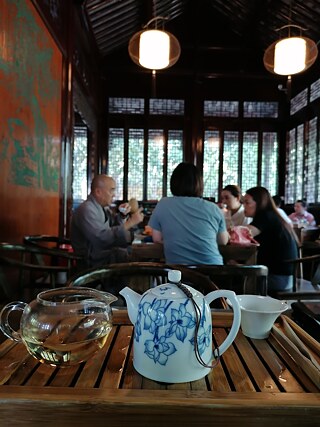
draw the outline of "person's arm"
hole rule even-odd
[[[152,232],[152,238],[154,243],[163,243],[163,239],[162,234],[160,231],[156,230],[153,229]]]
[[[250,224],[249,223],[246,227],[250,230],[252,237],[254,237],[260,234],[261,232],[261,230],[260,230],[254,226]]]
[[[309,213],[308,223],[310,223],[307,225],[314,226],[316,225],[316,223],[315,219],[313,215]]]
[[[217,241],[219,245],[226,245],[228,242],[230,237],[228,232],[227,231],[217,232]]]
[[[96,250],[101,249],[107,249],[113,246],[122,246],[131,241],[131,235],[128,230],[135,225],[142,221],[144,215],[139,211],[137,212],[125,222],[121,221],[121,223],[116,225],[110,226],[109,222],[104,219],[102,208],[92,204],[88,204],[82,207],[77,216],[76,220],[78,228],[81,232]]]
[[[144,216],[142,212],[143,208],[141,207],[135,213],[131,214],[128,220],[123,224],[125,229],[128,230],[143,221]]]

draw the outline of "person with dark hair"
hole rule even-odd
[[[218,248],[218,244],[226,245],[229,238],[222,212],[217,205],[202,198],[203,192],[203,177],[198,168],[192,164],[183,162],[176,167],[171,176],[170,186],[173,197],[165,197],[160,200],[155,208],[149,221],[149,225],[152,229],[153,242],[163,242],[165,259],[167,263],[184,264],[210,264],[223,265],[223,260]]]
[[[291,220],[284,210],[282,208],[282,204],[283,202],[281,196],[277,195],[275,195],[272,197],[276,207],[279,213],[285,221],[291,225],[293,225]]]
[[[246,191],[244,198],[244,207],[246,216],[253,217],[252,223],[247,226],[250,230],[252,235],[259,243],[257,258],[257,263],[267,266],[269,270],[268,285],[268,292],[272,295],[275,291],[292,290],[293,284],[294,264],[285,261],[292,259],[298,258],[298,249],[297,238],[292,228],[279,214],[271,196],[267,189],[263,187],[254,187]]]
[[[240,187],[236,185],[228,185],[223,188],[221,195],[221,202],[225,207],[224,213],[227,226],[227,230],[234,226],[248,225],[251,221],[251,218],[247,218],[245,215],[244,210],[242,203],[242,196]]]
[[[316,222],[313,215],[307,211],[307,202],[304,200],[297,200],[294,205],[294,208],[295,212],[289,215],[289,217],[294,224],[297,224],[301,226],[312,226],[316,225]]]

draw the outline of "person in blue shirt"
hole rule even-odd
[[[206,264],[223,265],[223,260],[217,245],[226,245],[229,238],[224,217],[219,207],[215,204],[202,198],[203,192],[203,176],[197,167],[190,163],[182,162],[173,171],[170,182],[170,187],[173,197],[165,197],[160,200],[155,208],[149,221],[149,226],[153,229],[152,233],[153,241],[157,243],[163,243],[166,263],[185,264]]]

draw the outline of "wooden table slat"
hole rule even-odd
[[[37,369],[33,372],[32,376],[27,380],[25,384],[29,386],[37,386],[44,387],[49,384],[52,377],[58,372],[59,368],[57,368],[46,364],[39,364]],[[60,368],[61,369],[68,369],[66,368]]]
[[[235,343],[239,350],[250,372],[261,392],[278,392],[280,391],[278,386],[273,379],[270,373],[266,368],[251,346],[249,346],[249,342],[247,338],[240,332],[236,337]]]
[[[40,362],[30,355],[25,358],[24,362],[20,365],[19,369],[14,372],[9,379],[7,383],[9,385],[23,385],[27,379],[30,375],[30,374],[36,367],[40,365]]]
[[[107,339],[105,346],[90,359],[84,366],[76,382],[75,387],[90,388],[94,387],[98,379],[100,372],[100,370],[108,353],[110,352],[111,348],[111,344],[115,337],[117,331],[120,327],[114,326],[110,332]]]
[[[131,346],[131,348],[125,376],[123,381],[122,388],[127,389],[138,389],[142,388],[143,377],[134,369],[133,364],[133,346]]]
[[[0,385],[5,384],[14,373],[19,370],[21,366],[30,356],[25,347],[23,343],[14,343],[15,345],[11,347],[6,346],[7,342],[6,340],[1,346],[5,347],[7,349],[9,348],[0,359]]]
[[[112,388],[116,389],[119,388],[125,365],[128,354],[130,350],[130,343],[133,330],[133,326],[122,326],[119,331],[111,351],[109,359],[101,380],[99,387],[106,388]]]
[[[57,370],[56,375],[55,375],[50,383],[51,388],[52,387],[69,387],[71,386],[73,382],[75,377],[81,368],[81,365],[76,365],[63,368]]]
[[[292,358],[275,338],[272,333],[268,340],[275,348],[279,353],[285,362],[287,369],[288,367],[295,376],[308,392],[312,392],[315,393],[319,391],[319,390],[316,386],[311,380],[304,372],[295,362]]]
[[[208,378],[210,389],[211,390],[217,392],[229,392],[231,391],[231,387],[225,373],[221,363],[220,361],[215,368],[211,370],[212,371],[208,374]]]
[[[255,388],[247,373],[247,372],[233,346],[233,345],[222,355],[222,359],[226,367],[236,391],[243,391],[254,392]],[[214,335],[219,345],[226,339],[227,334],[225,330],[221,329],[216,329]]]
[[[286,392],[303,392],[304,390],[300,383],[296,379],[290,371],[274,352],[270,353],[270,347],[267,341],[263,340],[253,340],[253,344],[256,348],[259,353],[273,373],[280,383],[283,388]]]

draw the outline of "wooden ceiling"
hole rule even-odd
[[[320,0],[299,0],[295,1],[285,0],[86,0],[81,4],[84,17],[97,45],[105,71],[117,72],[129,67],[133,71],[143,71],[130,60],[128,53],[128,42],[134,33],[141,30],[150,19],[156,16],[167,17],[165,28],[177,37],[181,45],[181,58],[169,72],[180,74],[189,73],[201,73],[210,78],[226,73],[258,76],[266,76],[267,72],[263,66],[263,55],[265,48],[280,37],[278,29],[289,23],[303,27],[303,34],[316,42],[320,41]],[[287,35],[287,30],[282,30],[281,36]]]

